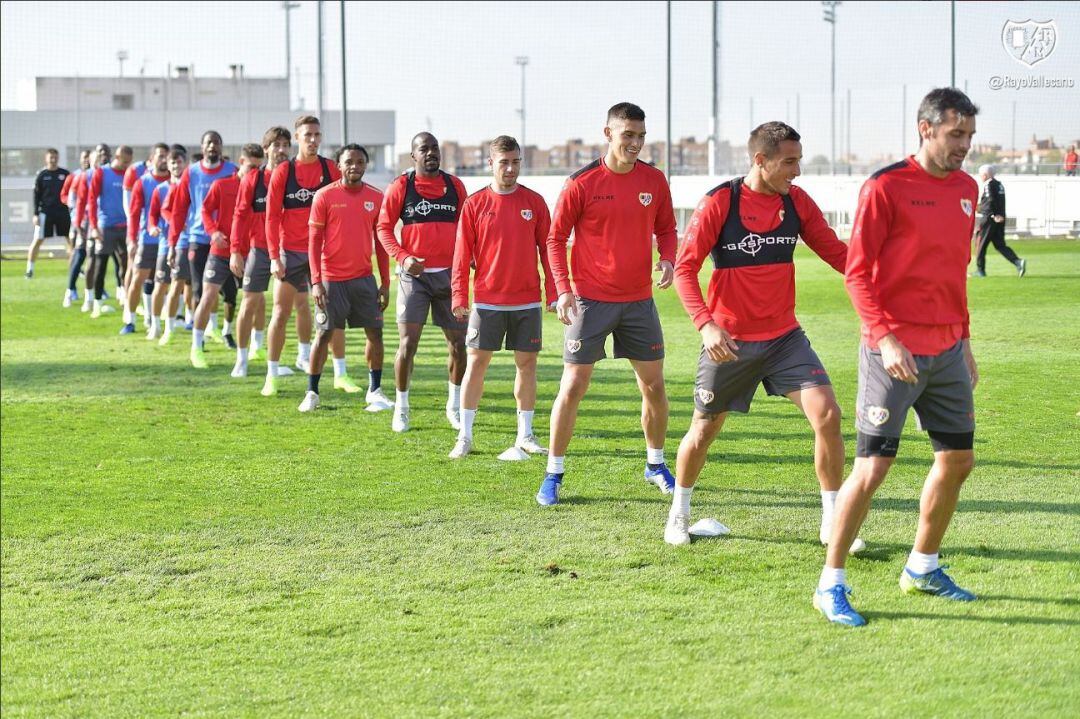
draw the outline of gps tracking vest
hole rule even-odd
[[[710,253],[716,269],[775,264],[791,263],[801,227],[801,223],[790,195],[782,195],[783,213],[779,225],[773,229],[762,233],[751,232],[743,225],[739,211],[741,189],[744,178],[735,178],[707,192],[710,196],[723,189],[730,189],[730,204],[727,217],[714,246]]]
[[[296,161],[291,159],[288,164],[288,173],[282,207],[286,210],[311,208],[316,191],[331,183],[331,174],[327,160],[321,156],[317,156],[321,166],[321,174],[318,186],[314,188],[307,188],[300,186],[295,173]],[[256,184],[256,198],[260,185]],[[265,201],[262,206],[265,208]]]
[[[267,200],[268,189],[266,185],[264,170],[260,169],[257,173],[255,179],[253,197],[251,204],[253,213],[265,213]],[[326,175],[324,170],[324,176]]]
[[[415,170],[410,170],[406,175],[406,192],[400,216],[403,225],[437,222],[450,223],[456,223],[459,209],[459,196],[449,174],[439,170],[446,187],[446,191],[443,196],[434,200],[430,200],[420,195],[416,188],[415,181]]]

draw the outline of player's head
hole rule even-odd
[[[620,164],[632,164],[636,161],[645,141],[646,132],[645,125],[645,112],[638,106],[629,102],[621,102],[611,107],[608,111],[604,134],[609,146],[609,154]]]
[[[108,164],[112,153],[110,146],[104,143],[99,143],[95,148],[93,157],[95,166],[103,166]]]
[[[488,165],[493,175],[496,187],[502,190],[511,190],[516,184],[520,173],[522,158],[520,145],[514,137],[502,135],[493,139],[489,145],[489,152]]]
[[[172,177],[177,179],[182,175],[184,170],[187,166],[187,154],[183,149],[179,149],[175,144],[170,151],[168,157],[168,169]]]
[[[338,150],[337,157],[338,168],[341,173],[344,183],[348,185],[359,185],[366,171],[369,159],[366,149],[357,143],[350,143],[343,146]]]
[[[157,143],[152,148],[148,163],[155,175],[163,175],[168,169],[168,157],[170,149],[168,145],[164,143]]]
[[[59,153],[57,149],[53,148],[48,148],[45,153],[45,166],[50,170],[54,170],[58,168],[59,164]]]
[[[955,88],[937,88],[928,93],[920,103],[917,118],[917,125],[920,138],[920,153],[924,153],[927,160],[943,172],[950,172],[960,169],[970,149],[973,136],[976,130],[976,116],[980,109],[962,92]]]
[[[215,130],[208,130],[201,136],[200,146],[203,158],[208,164],[215,165],[221,160],[223,149],[223,142],[220,133]]]
[[[994,177],[996,174],[996,168],[990,164],[984,164],[979,167],[978,172],[980,178],[984,181]]]
[[[295,138],[299,147],[299,154],[304,157],[311,158],[317,155],[322,139],[320,120],[312,115],[304,115],[297,118],[294,124],[295,132]]]
[[[785,195],[789,193],[793,180],[801,174],[800,164],[802,157],[801,136],[796,130],[783,122],[773,121],[758,126],[751,133],[747,145],[751,166],[751,171],[757,173],[766,186],[775,193]]]
[[[254,170],[258,170],[262,165],[265,158],[265,153],[262,147],[257,143],[247,143],[242,146],[240,154],[239,173],[242,176],[248,172]]]
[[[292,133],[282,126],[275,126],[270,128],[264,133],[261,144],[267,157],[269,167],[272,168],[289,159],[289,153],[291,149]]]
[[[119,145],[116,150],[113,159],[113,167],[118,170],[125,170],[130,164],[133,157],[133,150],[130,146],[124,145]]]
[[[92,154],[90,150],[83,150],[80,154],[80,165],[83,170],[85,170],[89,168],[91,164],[91,154]]]
[[[412,137],[411,148],[411,157],[413,161],[415,172],[423,174],[434,174],[439,171],[441,164],[441,153],[438,140],[429,132],[421,132]]]

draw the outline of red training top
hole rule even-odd
[[[136,247],[138,243],[138,237],[143,211],[147,204],[147,199],[144,195],[145,185],[139,181],[131,190],[131,199],[129,208],[128,227],[127,235],[129,244]],[[160,176],[154,174],[154,179],[161,183],[170,178],[170,174],[167,172]],[[156,224],[149,216],[147,229]],[[156,192],[151,192],[151,195],[156,195]],[[149,203],[153,204],[152,197]]]
[[[219,244],[212,239],[210,245],[210,251],[212,255],[229,259],[231,250],[229,241],[240,184],[240,178],[235,174],[213,183],[204,201],[201,209],[204,227],[208,235],[212,238],[215,232],[221,232],[225,237],[225,241]]]
[[[844,272],[848,249],[827,223],[817,205],[801,187],[791,186],[789,205],[781,195],[755,192],[739,180],[738,185],[739,223],[728,224],[729,239],[723,237],[732,202],[733,182],[724,183],[708,193],[700,202],[692,218],[675,266],[675,287],[697,330],[712,320],[735,338],[747,341],[765,341],[779,337],[799,326],[795,313],[795,268],[792,257],[796,241],[799,237],[819,256],[840,273]],[[707,292],[707,300],[703,299],[698,279],[701,266],[711,254],[714,264]],[[787,206],[793,206],[796,218],[786,218]]]
[[[674,263],[677,243],[676,225],[668,183],[661,171],[639,160],[629,173],[619,174],[612,171],[601,158],[571,175],[566,182],[557,201],[547,245],[550,264],[559,294],[572,291],[580,297],[610,302],[640,301],[651,297],[653,264],[652,239],[654,234],[661,259]],[[572,229],[575,237],[569,272],[567,268],[567,243]],[[573,272],[573,285],[568,275]]]
[[[970,335],[966,291],[971,238],[974,230],[977,183],[964,171],[953,171],[944,178],[936,178],[924,170],[912,156],[875,173],[861,188],[847,260],[846,285],[855,309],[863,322],[863,339],[872,350],[883,337],[891,332],[915,355],[937,355]]]
[[[271,176],[269,168],[256,171],[249,171],[241,180],[230,238],[232,252],[246,256],[252,246],[266,251],[267,247],[265,230],[266,226],[262,212],[257,218],[254,209],[256,182],[261,172],[264,187],[268,187]]]
[[[285,251],[304,253],[308,252],[308,223],[311,211],[311,201],[303,202],[303,206],[287,210],[284,206],[290,162],[283,162],[275,168],[271,176],[268,189],[265,224],[265,233],[270,259],[277,259]],[[325,180],[326,184],[340,179],[340,171],[335,163],[327,161],[330,178],[323,178],[323,164],[318,156],[309,162],[295,161],[295,177],[302,194],[312,197]],[[306,198],[300,197],[301,203]]]
[[[92,167],[83,173],[81,180],[76,186],[76,223],[77,227],[82,227],[83,223],[87,221],[90,210],[88,202],[89,200],[89,184],[86,177],[87,173],[93,173],[96,168]]]
[[[61,189],[60,200],[66,207],[69,203],[69,195],[71,191],[72,184],[78,181],[84,171],[80,170],[76,170],[76,171],[69,173],[65,179]]]
[[[384,194],[383,204],[378,223],[378,238],[384,248],[400,265],[410,256],[424,258],[425,268],[450,268],[453,262],[457,228],[456,222],[415,222],[402,225],[400,244],[395,235],[395,230],[405,208],[408,180],[410,175],[414,177],[415,189],[421,198],[434,201],[444,197],[448,193],[445,177],[449,178],[457,194],[457,216],[468,194],[461,180],[455,176],[443,173],[429,178],[419,174],[407,173],[394,178]]]
[[[463,204],[458,226],[452,276],[452,307],[469,307],[469,270],[475,265],[475,276],[473,290],[475,302],[494,305],[519,305],[540,302],[541,296],[537,254],[544,271],[547,302],[551,304],[558,299],[546,251],[546,241],[550,226],[550,214],[542,196],[526,187],[520,185],[508,194],[498,193],[489,186],[471,195]]]
[[[319,190],[314,197],[309,224],[309,242],[307,250],[312,282],[343,281],[372,275],[372,251],[376,254],[381,282],[385,287],[389,282],[389,257],[376,238],[376,229],[383,197],[377,189],[366,183],[357,188],[348,188],[340,180]]]

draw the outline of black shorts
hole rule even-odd
[[[94,253],[99,256],[108,256],[113,255],[118,251],[123,252],[126,259],[127,248],[126,246],[127,228],[123,225],[117,225],[112,227],[100,228],[98,231],[98,238],[94,243]]]
[[[497,351],[503,348],[516,351],[537,352],[541,349],[542,339],[542,308],[536,307],[527,309],[511,310],[502,310],[473,308],[470,314],[466,340],[467,347],[488,351]]]
[[[307,252],[295,252],[286,250],[280,258],[285,264],[286,269],[283,281],[292,285],[300,293],[306,293],[310,291],[310,266]]]
[[[605,342],[609,334],[614,336],[613,345],[615,358],[624,358],[640,361],[656,361],[664,358],[664,341],[658,313],[653,299],[628,302],[608,302],[577,297],[577,311],[572,320],[572,324],[566,328],[563,358],[565,363],[578,364],[591,364],[606,357]]]
[[[207,262],[210,255],[210,248],[209,244],[190,243],[188,251],[188,258],[190,262],[190,280],[192,287],[193,295],[193,299],[196,304],[201,300],[203,289],[203,280]]]
[[[140,243],[136,252],[135,265],[136,269],[141,270],[155,270],[158,262],[159,247],[159,243],[151,244]]]
[[[56,237],[59,236],[67,237],[70,231],[71,225],[71,219],[69,211],[62,208],[60,209],[39,213],[38,218],[39,223],[38,232],[38,236],[42,238]]]
[[[252,247],[249,251],[246,261],[242,285],[242,289],[246,292],[261,293],[266,292],[269,287],[271,276],[269,255],[266,249]]]
[[[748,412],[754,395],[760,383],[769,395],[784,396],[791,392],[831,384],[828,375],[801,328],[797,328],[779,337],[764,341],[737,341],[736,359],[728,362],[717,363],[710,359],[703,347],[699,359],[695,390],[695,409],[703,413]]]
[[[379,297],[378,288],[374,277],[370,275],[343,281],[324,281],[323,286],[326,292],[326,310],[316,308],[315,321],[317,328],[323,332],[349,327],[383,328],[383,313],[379,306]]]

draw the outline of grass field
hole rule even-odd
[[[569,450],[562,506],[543,509],[533,503],[543,462],[502,463],[494,459],[513,437],[512,362],[496,359],[477,421],[476,452],[464,462],[445,459],[455,437],[443,418],[445,349],[432,331],[422,341],[412,395],[413,432],[394,435],[387,414],[367,415],[356,398],[324,389],[322,409],[310,417],[297,414],[304,379],[286,379],[279,399],[260,398],[261,366],[246,380],[230,380],[231,352],[213,344],[208,372],[187,367],[188,334],[168,348],[117,334],[117,314],[93,321],[76,309],[61,310],[62,262],[40,262],[38,279],[23,281],[21,262],[3,262],[2,269],[2,712],[6,717],[305,716],[468,717],[914,716],[1015,717],[1077,716],[1080,697],[1080,244],[1018,242],[1031,267],[1023,281],[995,254],[988,279],[970,283],[974,345],[983,378],[977,392],[977,463],[942,551],[960,583],[981,595],[972,605],[900,594],[896,581],[915,531],[919,491],[932,451],[910,425],[896,467],[877,498],[863,534],[871,549],[848,566],[857,606],[871,622],[859,631],[828,625],[810,603],[823,558],[809,428],[791,405],[759,393],[751,415],[734,418],[714,447],[695,496],[694,518],[714,516],[733,528],[732,536],[675,550],[661,541],[669,500],[640,479],[644,453],[637,396],[627,362],[601,362]],[[798,255],[800,319],[833,378],[842,408],[850,468],[858,330],[839,276],[801,248]],[[672,291],[658,293],[668,345],[669,459],[688,424],[698,338]],[[547,318],[536,429],[543,434],[560,373],[558,324]],[[351,374],[363,379],[362,336],[350,333]]]

